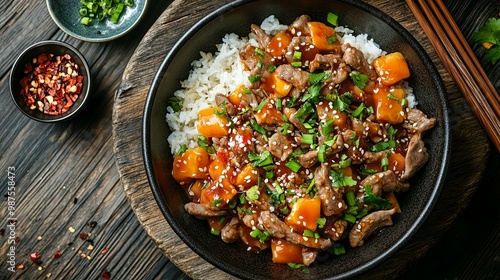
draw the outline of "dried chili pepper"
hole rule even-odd
[[[53,115],[59,115],[68,111],[78,98],[82,90],[84,77],[79,74],[79,65],[75,63],[70,54],[59,55],[55,55],[47,53],[43,53],[32,59],[32,62],[26,64],[24,70],[25,76],[20,80],[21,88],[21,94],[27,106],[33,110],[37,109],[46,114]]]

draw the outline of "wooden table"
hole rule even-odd
[[[178,21],[179,29],[187,28],[190,16],[189,6],[197,14],[205,14],[226,1],[195,0],[188,5],[179,1],[152,1],[145,18],[131,34],[108,43],[86,43],[70,37],[58,29],[50,19],[45,5],[39,1],[20,0],[16,1],[2,1],[0,22],[2,49],[0,53],[0,116],[1,129],[0,138],[0,189],[5,196],[0,203],[0,279],[98,279],[104,271],[108,271],[113,279],[186,279],[190,278],[170,262],[146,231],[135,215],[141,210],[130,206],[134,198],[124,189],[123,165],[115,163],[118,139],[113,139],[113,120],[117,121],[115,102],[122,101],[128,86],[121,82],[131,80],[124,71],[131,72],[129,59],[137,55],[137,47],[158,25],[156,20],[172,24],[183,15],[188,19]],[[399,271],[404,279],[431,276],[442,279],[457,277],[471,279],[500,278],[500,185],[496,177],[500,169],[500,155],[490,145],[467,104],[437,58],[433,56],[446,84],[450,99],[454,140],[451,174],[434,213],[415,238],[429,241],[425,248],[404,247],[404,252],[415,251],[414,263]],[[70,121],[56,124],[44,124],[30,120],[20,113],[10,99],[8,86],[9,70],[20,51],[33,43],[47,39],[66,41],[76,47],[87,57],[94,76],[94,90],[91,102],[85,111]],[[486,0],[448,1],[448,6],[468,39],[479,25],[476,19],[500,12],[500,3]],[[15,263],[24,267],[12,273],[8,269],[9,237],[12,227],[8,227],[7,171],[15,171],[16,192],[14,198],[17,221],[14,234],[16,238]],[[500,90],[500,67],[482,63],[496,88]],[[404,1],[373,0],[368,2],[380,6],[382,10],[402,5]],[[411,16],[406,13],[390,14],[396,19],[411,25]],[[41,264],[33,264],[29,259],[29,253],[41,253]],[[474,47],[476,55],[484,54],[480,47]],[[80,232],[89,235],[86,240],[79,239]],[[198,276],[191,270],[184,268],[193,278]],[[440,229],[434,232],[425,232],[426,228]],[[163,53],[152,59],[162,61]],[[470,150],[462,149],[466,144],[473,145]],[[59,258],[53,258],[58,250],[61,254]],[[489,9],[482,8],[487,2]]]

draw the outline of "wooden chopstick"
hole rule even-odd
[[[463,35],[458,26],[452,17],[442,0],[436,0],[437,4],[433,1],[429,1],[431,7],[436,14],[445,29],[449,35],[455,47],[467,64],[475,77],[480,77],[484,82],[479,85],[484,86],[489,88],[489,90],[484,92],[490,104],[494,105],[498,108],[500,108],[500,96],[484,71],[475,55]]]
[[[456,32],[447,18],[446,13],[434,11],[442,16],[436,16],[425,0],[418,0],[418,4],[413,0],[405,0],[419,22],[446,68],[452,76],[484,128],[498,151],[500,151],[500,103],[497,99],[498,94],[485,74],[481,74],[479,62],[474,62],[476,59],[471,50],[467,51],[457,34],[461,34],[457,27],[458,32]],[[438,6],[431,4],[434,10],[443,9],[447,10],[443,4]],[[452,28],[445,28],[442,24],[445,25]]]

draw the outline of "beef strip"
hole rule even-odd
[[[340,62],[342,63],[339,63],[338,68],[332,71],[332,75],[330,81],[331,82],[335,84],[340,84],[344,82],[347,78],[350,72],[351,72],[351,68],[344,62]]]
[[[262,98],[259,94],[260,91],[258,90],[253,89],[250,93],[247,94],[247,93],[241,95],[240,107],[243,108],[249,107],[253,109],[255,109],[260,103],[262,99]]]
[[[257,25],[255,24],[251,24],[251,32],[255,34],[257,37],[257,41],[261,49],[265,49],[269,44],[270,40],[271,42],[272,37],[269,35]]]
[[[402,180],[407,180],[410,178],[428,161],[429,157],[427,150],[423,141],[420,134],[418,133],[411,137],[408,147],[407,153],[405,159],[405,169],[404,173],[401,177]]]
[[[382,191],[388,192],[390,191],[399,192],[403,192],[408,190],[410,185],[408,183],[404,183],[399,181],[397,176],[391,169],[386,171],[377,173],[373,175],[368,176],[361,182],[361,186],[365,187],[369,185],[372,187],[372,191],[375,196],[380,196],[382,193]]]
[[[364,56],[362,52],[356,48],[347,44],[342,46],[344,53],[342,59],[347,64],[358,71],[368,76],[370,80],[374,80],[378,77],[375,71],[367,61]]]
[[[286,135],[284,135],[279,132],[275,132],[269,139],[269,150],[271,154],[278,158],[282,161],[286,161],[289,155],[289,154],[293,152],[293,148],[292,146],[293,142],[290,136]]]
[[[362,246],[367,237],[385,227],[393,224],[392,220],[392,216],[396,211],[394,208],[389,210],[381,210],[373,212],[367,215],[360,220],[351,230],[349,234],[349,240],[351,247],[355,247]]]
[[[227,113],[231,116],[233,116],[237,114],[238,112],[237,108],[230,102],[229,103],[228,97],[222,94],[216,94],[215,99],[216,104],[220,107],[224,106],[226,109]]]
[[[255,69],[261,60],[260,58],[256,56],[255,51],[255,47],[249,44],[243,46],[239,53],[239,56],[241,61],[248,70],[252,70]]]
[[[437,121],[433,118],[428,118],[422,111],[413,108],[408,110],[406,119],[403,123],[403,127],[407,129],[412,133],[421,133],[434,127],[436,122]]]
[[[310,16],[306,15],[302,15],[294,21],[290,26],[289,29],[293,35],[301,36],[302,35],[310,35],[310,32],[309,27],[307,23],[311,21],[311,20]]]
[[[301,154],[297,156],[297,160],[300,164],[302,166],[306,168],[309,168],[313,166],[318,160],[318,150],[311,150],[303,154]]]
[[[268,232],[273,236],[277,238],[284,238],[290,243],[310,248],[320,249],[324,249],[328,247],[332,244],[330,239],[318,238],[311,238],[305,237],[301,234],[294,232],[292,228],[283,221],[279,219],[276,215],[268,211],[263,211],[261,214],[261,220],[263,225]]]
[[[221,238],[224,242],[228,243],[232,243],[237,241],[240,237],[239,228],[240,223],[238,218],[236,217],[232,217],[229,223],[225,225],[221,231]]]
[[[300,68],[296,68],[289,64],[282,64],[275,69],[277,76],[281,79],[291,83],[294,87],[296,87],[301,90],[305,89],[309,81],[309,73],[306,71],[301,70]]]
[[[329,70],[333,71],[338,68],[339,64],[341,61],[342,57],[338,54],[316,54],[314,59],[310,62],[309,67],[309,71],[312,73],[316,71],[317,69],[324,70]]]
[[[303,133],[308,133],[308,130],[304,125],[295,115],[297,111],[295,108],[291,108],[285,107],[284,109],[284,113],[290,122],[291,123],[299,130]]]
[[[387,151],[373,152],[367,151],[363,154],[363,158],[366,164],[367,163],[374,163],[379,162],[384,158],[387,156]]]
[[[307,266],[311,265],[316,259],[318,252],[318,250],[307,248],[302,248],[302,252],[303,264]]]
[[[300,49],[300,47],[304,45],[312,44],[311,38],[307,36],[296,36],[294,37],[293,37],[286,50],[285,57],[286,61],[291,64],[291,63],[295,61],[294,56],[295,51],[301,50]]]
[[[321,205],[322,211],[325,216],[330,216],[341,213],[347,208],[347,204],[343,201],[341,192],[339,188],[332,188],[331,182],[329,174],[329,169],[326,164],[322,164],[315,169],[314,175],[315,185],[317,189],[317,194],[321,201]]]
[[[223,210],[218,210],[204,204],[194,203],[195,202],[190,202],[186,204],[185,203],[184,207],[187,212],[196,217],[200,219],[205,219],[213,217],[218,217],[226,215],[227,211]]]
[[[347,221],[340,219],[336,216],[330,216],[332,217],[327,217],[327,219],[325,225],[322,230],[322,233],[330,237],[333,241],[337,241],[343,238],[346,233],[346,228],[347,230],[348,225]]]

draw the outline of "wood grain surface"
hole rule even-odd
[[[174,263],[191,277],[198,279],[225,279],[231,277],[200,258],[183,243],[170,228],[153,199],[142,165],[142,156],[140,152],[140,133],[142,108],[154,74],[166,54],[180,36],[195,22],[227,1],[174,1],[153,26],[141,42],[126,68],[122,80],[122,84],[116,98],[113,118],[116,160],[126,195],[141,224],[158,246],[170,259]],[[485,160],[490,150],[488,141],[451,78],[442,65],[420,27],[403,1],[373,0],[367,2],[379,8],[397,20],[417,38],[425,48],[439,69],[445,83],[451,106],[453,133],[453,149],[450,167],[443,192],[434,210],[422,228],[403,249],[384,263],[360,278],[364,279],[391,278],[403,274],[412,263],[420,259],[442,236],[468,203],[476,191],[486,166]]]
[[[28,0],[10,1],[0,0],[0,175],[0,279],[101,279],[102,271],[109,271],[113,279],[147,279],[173,277],[179,279],[188,278],[164,256],[140,225],[125,196],[114,159],[112,131],[112,112],[115,94],[120,84],[123,72],[138,43],[171,1],[152,1],[146,16],[132,33],[109,43],[88,43],[73,38],[62,32],[50,18],[45,2]],[[80,50],[88,60],[93,76],[92,100],[86,110],[71,120],[63,123],[47,124],[30,120],[17,109],[11,99],[9,89],[9,70],[22,50],[30,45],[43,40],[57,40],[67,42]],[[15,201],[16,228],[12,232],[9,226],[9,199]],[[8,271],[10,246],[15,246],[15,264],[25,267],[14,272]],[[15,195],[8,196],[8,171],[9,166],[14,168]],[[34,252],[41,253],[40,264],[32,264],[28,255]],[[78,237],[81,232],[92,234],[86,242]],[[11,231],[16,238],[15,244],[8,242]],[[98,224],[92,228],[86,224],[94,220]],[[54,259],[56,251],[61,251],[61,258]],[[89,250],[90,238],[95,248]],[[108,253],[103,256],[101,252],[109,247]],[[71,226],[75,231],[69,232]]]

